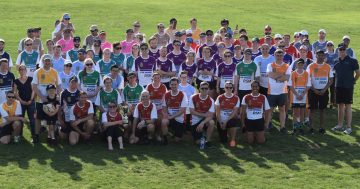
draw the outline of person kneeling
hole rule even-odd
[[[260,144],[265,142],[265,137],[264,133],[265,125],[268,125],[269,110],[270,110],[269,104],[267,98],[263,95],[259,93],[259,82],[254,81],[251,83],[252,93],[245,95],[242,101],[242,117],[241,115],[243,125],[246,129],[246,136],[248,144],[253,144],[255,142]]]
[[[127,128],[124,128],[122,117],[118,110],[116,103],[112,102],[108,103],[108,112],[104,112],[102,115],[102,129],[105,133],[108,144],[108,149],[113,151],[113,147],[112,143],[113,139],[117,139],[119,143],[119,147],[120,149],[124,149],[123,144],[123,138],[124,130]]]
[[[72,130],[70,133],[69,138],[69,142],[72,146],[78,143],[81,136],[84,140],[89,141],[94,128],[95,124],[93,117],[94,113],[93,105],[91,101],[87,100],[87,93],[83,91],[81,91],[79,97],[79,101],[71,108],[70,117],[71,124]]]

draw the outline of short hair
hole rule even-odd
[[[50,42],[54,45],[55,45],[54,41],[51,39],[47,39],[46,41],[46,45],[49,41]]]
[[[175,82],[180,83],[178,78],[177,77],[173,77],[170,79],[170,83],[174,81],[177,81]]]
[[[110,69],[111,70],[115,68],[119,68],[119,66],[115,64],[111,66]]]
[[[251,82],[251,86],[252,85],[256,83],[259,87],[260,85],[260,83],[258,81],[254,80]]]
[[[230,84],[233,88],[234,86],[234,85],[231,81],[227,81],[226,80],[225,85]]]
[[[140,45],[140,49],[142,46],[146,46],[148,49],[148,44],[146,43],[141,43]]]
[[[184,74],[188,75],[188,71],[184,70],[182,71],[181,71],[179,76],[183,74]]]
[[[113,49],[114,48],[119,45],[120,45],[120,42],[116,42],[112,44]]]
[[[200,83],[200,87],[205,85],[209,86],[209,83],[205,81],[203,81]]]
[[[149,91],[145,90],[143,90],[140,95],[140,102],[142,100],[142,96],[145,94],[146,94],[150,95]]]
[[[185,55],[188,55],[193,54],[195,58],[196,53],[195,55],[195,52],[191,51],[190,51]]]
[[[148,39],[148,40],[149,45],[151,41],[156,40],[157,40],[157,38],[153,36]],[[141,45],[140,44],[140,46],[141,46]]]
[[[160,75],[160,72],[159,74],[156,70],[154,73],[153,71],[152,77],[156,76],[157,75],[161,76]]]
[[[228,53],[231,53],[229,54],[233,55],[233,52],[228,49],[227,49],[223,52],[223,56],[224,55]]]
[[[10,90],[11,91],[8,91],[5,93],[6,95],[10,94],[14,94],[14,91]]]
[[[33,42],[33,39],[29,38],[27,38],[24,40],[24,44],[25,43],[29,41]]]
[[[79,94],[79,96],[86,95],[88,94],[84,91],[80,91]]]
[[[189,22],[191,23],[193,21],[197,21],[197,19],[195,18],[191,18]]]
[[[206,51],[204,50],[210,50],[208,51],[212,52],[212,50],[209,46],[205,46],[204,48],[203,46],[202,52]]]

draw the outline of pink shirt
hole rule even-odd
[[[125,41],[127,40],[123,40],[122,42],[121,40],[121,45],[122,49],[121,52],[126,55],[130,55],[132,52],[132,46],[137,43],[135,42],[137,41],[133,40],[130,42]]]
[[[66,52],[74,48],[73,38],[68,39],[70,40],[66,40],[64,38],[60,39],[57,43],[57,44],[61,45],[62,49],[62,53],[63,55],[67,53]]]
[[[101,43],[101,49],[104,50],[106,48],[110,48],[108,49],[112,50],[112,44],[110,42],[106,41],[103,43]]]

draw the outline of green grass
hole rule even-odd
[[[354,97],[353,122],[354,133],[349,136],[328,131],[324,136],[317,135],[300,137],[284,136],[274,132],[267,136],[267,143],[262,146],[249,146],[241,142],[236,149],[229,149],[217,144],[215,148],[201,151],[189,141],[178,145],[172,143],[168,146],[127,146],[125,151],[107,152],[105,143],[97,142],[91,146],[81,144],[77,146],[60,145],[54,149],[45,145],[33,146],[30,142],[29,131],[24,129],[26,140],[20,145],[0,145],[0,188],[139,188],[311,188],[359,188],[360,142],[360,117],[359,84],[356,85]],[[109,41],[123,40],[126,29],[136,20],[141,20],[142,30],[148,37],[156,31],[156,23],[161,22],[167,23],[172,16],[178,19],[178,28],[188,28],[188,20],[192,17],[198,18],[199,27],[203,29],[218,29],[221,18],[229,18],[232,28],[236,23],[247,29],[249,36],[261,36],[264,25],[271,24],[274,33],[290,33],[304,29],[308,30],[312,41],[316,39],[317,32],[321,27],[327,30],[329,39],[339,44],[343,35],[347,34],[351,35],[351,45],[359,57],[360,53],[359,15],[360,5],[357,0],[345,1],[298,1],[294,2],[284,1],[191,1],[187,0],[163,2],[165,1],[96,1],[92,0],[82,1],[44,1],[4,0],[0,2],[1,11],[0,38],[6,39],[6,48],[15,62],[18,41],[26,35],[26,28],[33,26],[42,26],[42,41],[49,38],[52,31],[54,20],[59,18],[63,12],[70,12],[77,34],[84,38],[90,25],[96,23],[102,29],[107,31]],[[336,124],[336,110],[327,110],[327,129]],[[290,129],[290,121],[286,124]]]

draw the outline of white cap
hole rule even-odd
[[[325,44],[330,44],[334,45],[334,42],[333,41],[329,41]]]
[[[342,39],[344,39],[342,40],[346,39],[350,40],[350,36],[346,35],[345,36],[344,35]]]
[[[299,32],[294,32],[294,36],[300,35],[299,34]]]
[[[321,29],[317,32],[320,33],[321,33],[321,32],[326,34],[326,30],[325,29]]]
[[[303,30],[299,32],[301,33],[299,34],[304,35],[308,35],[308,32],[305,30]]]
[[[275,40],[277,38],[283,38],[281,34],[275,34],[274,36]]]
[[[71,64],[72,64],[71,60],[65,60],[64,65]]]

